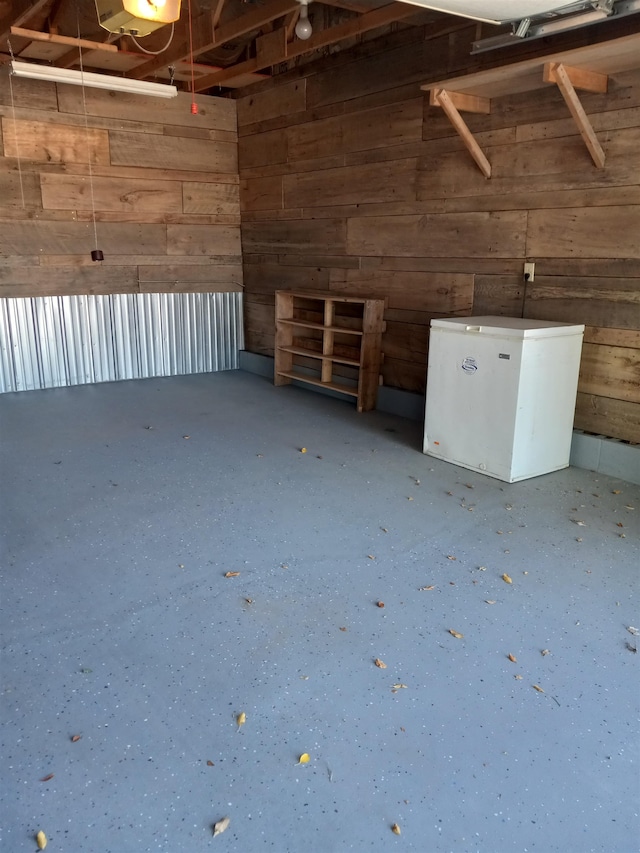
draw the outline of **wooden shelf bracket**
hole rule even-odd
[[[543,70],[543,81],[555,83],[560,91],[568,107],[596,167],[602,169],[605,163],[605,154],[597,138],[590,121],[576,93],[576,87],[593,92],[606,93],[608,81],[607,75],[578,68],[567,67],[561,62],[551,62],[545,64]]]
[[[490,99],[441,89],[430,89],[430,105],[438,106],[442,108],[462,140],[464,144],[486,179],[491,177],[491,165],[460,113],[460,110],[477,113],[490,114]]]

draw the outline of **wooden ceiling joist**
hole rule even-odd
[[[30,42],[37,41],[60,45],[68,46],[71,48],[80,48],[88,50],[100,50],[108,52],[118,52],[117,46],[100,42],[48,33],[12,26],[10,30],[11,35],[17,38],[24,39]]]
[[[197,91],[202,91],[215,85],[226,85],[237,76],[250,72],[256,72],[268,67],[315,50],[387,25],[415,14],[415,8],[405,3],[392,3],[342,23],[320,31],[306,40],[298,40],[281,44],[281,50],[279,54],[271,50],[262,50],[258,45],[257,56],[216,73],[202,78],[196,84]]]

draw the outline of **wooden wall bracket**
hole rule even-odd
[[[608,81],[607,75],[565,65],[560,62],[556,63],[552,62],[545,64],[543,70],[543,81],[556,83],[568,107],[596,167],[602,169],[605,163],[605,154],[597,138],[590,121],[575,91],[576,87],[593,92],[606,93]]]
[[[430,94],[430,104],[440,106],[447,116],[474,160],[486,178],[491,178],[491,165],[460,113],[461,109],[469,112],[490,114],[490,99],[477,96],[454,92],[443,89],[431,89]]]

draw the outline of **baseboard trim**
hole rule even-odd
[[[604,436],[588,434],[576,429],[573,434],[570,459],[572,466],[604,474],[628,482],[640,485],[640,445],[631,445],[626,442]],[[382,386],[379,390],[377,410],[418,421],[424,418],[424,396],[419,394]],[[272,379],[273,375],[273,357],[241,351],[239,357],[239,366],[241,370]],[[294,382],[302,387],[329,396],[354,402],[352,397],[316,387]]]

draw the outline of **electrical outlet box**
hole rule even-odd
[[[535,268],[535,263],[530,263],[524,262],[524,277],[525,281],[530,282],[534,282]]]

